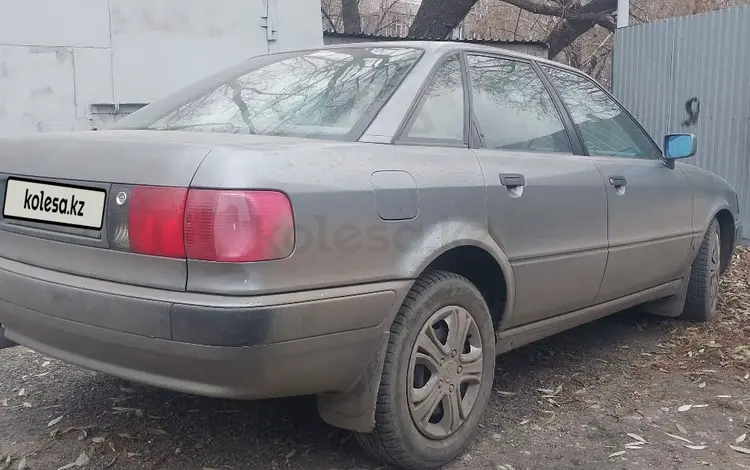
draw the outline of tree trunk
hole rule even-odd
[[[342,0],[342,16],[344,29],[344,33],[358,34],[362,33],[362,24],[359,8],[359,0]]]
[[[430,38],[448,38],[452,32],[463,20],[477,1],[478,0],[423,0],[411,26],[409,32],[409,36],[413,37]]]
[[[553,59],[574,41],[579,37],[593,28],[594,23],[590,22],[573,21],[561,19],[549,34],[546,40],[550,47],[548,53],[548,58]]]
[[[597,25],[601,26],[613,32],[615,28],[612,16],[617,6],[617,0],[592,0],[582,6],[575,7],[568,12],[569,17],[573,17],[577,15],[585,15],[585,17],[592,17],[593,21],[582,21],[566,19],[561,19],[547,36],[546,41],[549,45],[548,58],[553,59],[563,50],[579,37]]]

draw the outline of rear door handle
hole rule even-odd
[[[526,185],[525,177],[521,174],[509,173],[502,173],[499,175],[500,183],[507,188],[513,188],[522,187]]]
[[[616,188],[624,187],[627,185],[627,181],[625,177],[623,176],[610,176],[609,179],[609,183]]]

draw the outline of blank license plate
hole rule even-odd
[[[7,183],[3,213],[4,217],[9,218],[100,230],[102,226],[106,191],[102,189],[89,189],[59,184],[42,183],[19,179],[9,178]]]

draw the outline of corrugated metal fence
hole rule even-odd
[[[698,154],[688,162],[712,171],[726,179],[735,187],[741,200],[744,228],[743,238],[750,239],[750,53],[743,50],[750,42],[750,5],[690,16],[665,20],[619,29],[616,34],[613,67],[613,93],[638,119],[657,141],[669,132],[687,132],[695,134],[698,140]]]

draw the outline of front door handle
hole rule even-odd
[[[522,187],[526,185],[525,177],[521,174],[509,173],[500,173],[499,177],[501,185],[502,185],[509,189],[515,188]]]
[[[609,179],[609,183],[616,188],[619,188],[624,187],[627,185],[627,181],[625,177],[623,176],[610,176]]]

